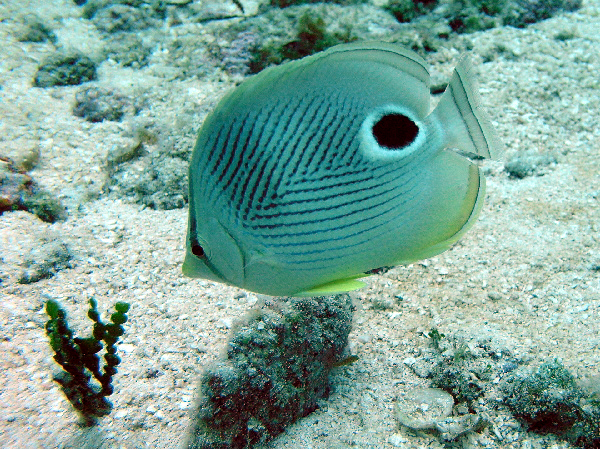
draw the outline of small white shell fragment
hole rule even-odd
[[[449,416],[452,411],[454,403],[453,397],[448,393],[440,389],[432,388],[418,388],[398,396],[395,406],[395,416],[401,424],[414,429],[421,429],[434,428],[437,422]]]
[[[480,416],[473,414],[468,414],[456,417],[449,417],[436,423],[435,427],[440,433],[442,438],[448,441],[454,440],[461,435],[474,429],[480,423]]]
[[[391,435],[388,440],[389,443],[394,447],[405,447],[405,444],[409,442],[409,441],[400,434],[396,433],[396,434]]]

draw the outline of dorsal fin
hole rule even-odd
[[[386,55],[385,61],[390,65],[409,74],[429,87],[430,83],[430,75],[424,59],[416,53],[408,49],[398,45],[379,41],[366,41],[354,43],[342,44],[330,48],[321,54],[325,57],[329,54],[351,52],[357,52],[357,56],[361,51],[365,56],[370,53],[374,56],[378,54],[382,56]],[[395,56],[390,59],[389,56]]]

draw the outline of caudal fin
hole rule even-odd
[[[489,118],[481,105],[480,97],[474,85],[473,66],[465,55],[455,68],[453,75],[438,105],[432,114],[439,119],[445,132],[447,145],[468,153],[485,158],[497,158],[500,154],[500,144]]]

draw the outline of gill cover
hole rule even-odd
[[[214,217],[202,221],[199,230],[198,221],[191,219],[193,211],[190,211],[190,227],[186,244],[186,255],[182,269],[185,276],[196,278],[203,278],[232,285],[240,286],[244,284],[244,261],[242,253],[236,241],[223,225]]]

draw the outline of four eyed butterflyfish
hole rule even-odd
[[[365,284],[357,279],[366,276],[376,268],[404,264],[434,256],[448,249],[473,225],[484,201],[484,179],[477,165],[463,155],[492,158],[499,148],[490,121],[480,106],[468,59],[461,58],[437,107],[430,113],[430,76],[422,57],[397,45],[380,42],[340,44],[321,53],[265,70],[248,79],[224,97],[202,125],[191,160],[189,175],[189,223],[183,272],[186,276],[208,279],[269,295],[314,296],[354,290]]]

